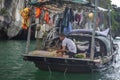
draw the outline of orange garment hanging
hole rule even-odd
[[[44,17],[44,19],[48,25],[50,18],[49,13],[50,12],[46,11]]]
[[[20,11],[22,12],[20,12],[23,19],[22,20],[22,29],[26,29],[25,30],[29,27],[29,20],[30,12],[30,8],[26,8],[22,10]]]
[[[36,14],[35,13],[36,16],[34,17],[39,18],[41,14],[42,8],[35,7],[37,8],[35,8]]]
[[[22,21],[22,29],[27,30],[29,26],[29,19],[25,20],[24,18]]]

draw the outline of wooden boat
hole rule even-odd
[[[99,69],[104,68],[110,65],[114,60],[117,53],[117,48],[113,47],[110,46],[110,42],[109,38],[103,35],[96,32],[95,37],[96,49],[94,55],[95,53],[94,58],[93,60],[90,59],[90,55],[88,54],[86,58],[69,58],[55,57],[43,56],[34,54],[30,54],[24,55],[24,58],[25,60],[34,62],[35,66],[39,68],[41,70],[59,71],[66,72],[78,72],[83,73],[95,71]],[[84,50],[86,50],[85,47],[89,48],[88,47],[88,43],[91,46],[89,43],[90,41],[91,43],[92,31],[88,30],[76,30],[78,31],[73,31],[68,35],[66,36],[74,40],[76,44],[76,45],[81,46],[81,48],[82,50],[78,49],[78,53],[82,53],[81,54],[85,52]],[[111,50],[112,48],[112,52],[111,54]],[[84,47],[83,50],[82,48],[83,47]],[[55,40],[57,39],[56,37]],[[53,45],[52,42],[51,44]],[[39,50],[38,53],[40,52]],[[55,43],[54,45],[56,45]],[[54,40],[53,41],[54,43]]]
[[[46,49],[42,50],[43,51],[33,51],[28,54],[23,55],[25,60],[29,61],[34,62],[35,66],[39,68],[41,70],[57,71],[66,72],[73,72],[86,73],[99,70],[100,69],[106,68],[110,66],[114,60],[118,51],[118,49],[114,44],[112,41],[112,39],[103,34],[99,32],[95,32],[95,24],[93,27],[93,30],[78,30],[70,32],[67,36],[67,37],[71,38],[75,42],[78,49],[77,53],[81,55],[81,54],[85,54],[86,56],[87,57],[77,58],[70,58],[58,57],[48,56],[49,52],[46,51]],[[59,43],[60,43],[58,37],[51,39],[50,43],[46,41],[45,49],[47,47],[47,48],[50,47],[48,48],[54,47],[52,46],[58,47]],[[28,37],[27,42],[26,53],[28,53],[28,49],[30,41],[30,28],[32,27],[29,27]],[[96,14],[94,18],[95,18],[94,23],[96,23]],[[97,6],[95,4],[95,10],[97,10]],[[95,3],[97,3],[97,0],[95,0]]]

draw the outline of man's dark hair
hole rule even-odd
[[[64,37],[67,36],[63,33],[59,34],[60,37]]]

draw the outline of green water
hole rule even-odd
[[[54,72],[50,73],[49,71],[42,71],[36,68],[32,62],[28,62],[23,60],[22,54],[24,53],[25,49],[26,42],[24,41],[0,41],[0,80],[120,80],[120,63],[119,58],[120,56],[118,56],[117,61],[117,63],[113,65],[113,68],[107,69],[109,70],[98,72],[100,73],[83,74],[73,74],[71,73],[67,74],[69,73],[66,74],[58,72]],[[31,46],[31,50],[33,50],[35,46],[35,41],[32,41]]]

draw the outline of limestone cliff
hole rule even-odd
[[[20,10],[24,8],[25,4],[25,1],[24,3],[25,0],[0,0],[0,39],[4,39],[11,38],[17,35],[18,35],[18,34],[21,30],[21,21]]]

